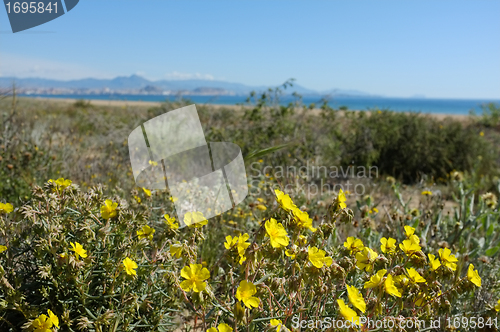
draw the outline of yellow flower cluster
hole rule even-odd
[[[262,244],[254,243],[250,248],[249,234],[227,235],[223,246],[244,266],[243,280],[240,280],[234,296],[238,302],[234,306],[235,317],[241,308],[253,309],[262,306],[266,309],[267,301],[260,292],[270,292],[269,305],[275,301],[275,293],[284,277],[273,277],[273,281],[269,283],[259,281],[260,288],[254,283],[255,277],[251,275],[260,268],[265,272],[266,258],[274,260],[278,257],[297,261],[288,263],[300,280],[296,286],[300,290],[305,283],[320,281],[320,285],[328,285],[333,278],[342,278],[340,288],[335,299],[339,315],[354,325],[361,326],[361,315],[379,316],[385,304],[388,313],[394,308],[410,305],[417,311],[436,301],[442,305],[449,294],[463,285],[469,287],[481,287],[481,278],[478,271],[470,264],[465,276],[456,280],[451,288],[445,291],[432,286],[442,276],[448,276],[457,269],[458,259],[449,248],[440,248],[436,254],[422,252],[421,240],[417,234],[416,229],[410,225],[404,226],[404,237],[400,242],[391,237],[380,237],[380,251],[371,248],[360,239],[355,237],[347,237],[343,246],[350,257],[335,262],[316,238],[326,233],[329,225],[323,224],[320,231],[313,227],[313,221],[306,212],[297,207],[290,196],[279,190],[275,190],[276,200],[282,210],[265,219],[254,240],[264,239]],[[190,264],[181,270],[180,288],[186,292],[192,291],[198,293],[207,289],[210,272],[200,264]],[[184,247],[189,250],[187,242],[176,242],[169,247],[172,256],[179,258]],[[347,208],[345,194],[341,190],[332,206],[337,206],[341,209]],[[222,332],[233,331],[230,326],[222,322],[217,326],[210,327],[206,332]],[[269,322],[268,330],[272,326],[276,331],[287,330],[281,320],[273,318]],[[301,233],[307,229],[317,233],[308,238]],[[361,272],[362,278],[353,277],[350,273],[356,271]],[[175,220],[166,215],[168,225],[173,225]],[[304,260],[308,265],[304,269],[299,260]],[[273,309],[271,314],[282,315],[287,313],[277,313]],[[258,210],[267,211],[267,208],[261,208],[256,204]],[[500,301],[495,308],[500,311]],[[372,213],[379,212],[372,207]],[[265,274],[261,280],[268,278]],[[336,213],[344,213],[337,209]]]
[[[413,285],[422,284],[426,284],[427,280],[421,274],[418,270],[413,267],[407,267],[402,274],[393,270],[389,271],[385,269],[381,269],[373,273],[364,284],[364,289],[377,289],[397,298],[401,298],[404,290]],[[374,268],[374,263],[378,255],[375,251],[363,245],[362,240],[352,237],[348,237],[344,243],[344,247],[348,250],[350,255],[354,255],[356,259],[356,266],[361,270],[368,272],[372,272]],[[353,310],[341,299],[337,300],[340,313],[345,319],[359,325],[359,318],[358,314],[354,309],[358,310],[364,313],[366,309],[366,305],[363,296],[359,290],[352,286],[346,284],[349,301],[354,308]],[[450,249],[446,248],[438,250],[439,258],[432,254],[428,254],[429,261],[428,264],[429,270],[428,275],[437,271],[440,267],[444,267],[452,271],[456,271],[458,259],[452,254]],[[421,251],[420,240],[415,233],[415,228],[408,226],[404,227],[406,238],[399,246],[402,252],[409,258]],[[383,237],[380,241],[381,245],[381,250],[384,254],[393,255],[397,255],[396,246],[396,239]],[[477,287],[481,287],[481,279],[477,270],[470,263],[465,279],[469,282]],[[414,302],[417,307],[421,307],[424,304],[441,295],[441,293],[434,294],[434,297],[420,290],[414,298]],[[422,253],[418,257],[424,257]],[[500,311],[500,300],[498,307]]]
[[[235,236],[234,238],[230,236],[226,236],[226,241],[224,244],[225,248],[229,250],[235,247],[237,250],[239,257],[239,263],[241,264],[246,261],[246,257],[245,255],[246,249],[250,246],[250,242],[245,242],[249,239],[249,235],[246,233],[244,234],[240,234],[239,236]]]
[[[312,220],[307,212],[301,210],[296,206],[292,200],[289,195],[275,188],[276,201],[280,204],[281,208],[287,212],[291,213],[294,218],[296,225],[302,228],[306,228],[314,232],[317,230],[313,227]]]

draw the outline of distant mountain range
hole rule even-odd
[[[270,86],[250,86],[239,83],[233,83],[224,81],[192,79],[188,80],[164,80],[152,81],[138,75],[122,76],[111,79],[99,79],[91,78],[66,81],[40,78],[28,78],[0,77],[0,88],[9,89],[15,81],[17,88],[24,92],[39,93],[42,91],[48,91],[66,93],[129,93],[152,94],[165,94],[184,93],[193,95],[200,94],[246,95],[252,91],[260,92],[268,89]],[[296,92],[304,96],[311,95],[356,96],[372,96],[364,92],[353,90],[332,89],[327,91],[317,91],[306,88],[293,83],[293,87],[286,89],[286,93]]]

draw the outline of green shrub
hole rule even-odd
[[[367,167],[373,165],[378,166],[380,174],[390,175],[402,180],[406,183],[418,181],[425,175],[429,176],[435,179],[445,179],[452,170],[471,171],[479,159],[483,174],[495,175],[499,166],[496,164],[499,152],[498,148],[491,145],[480,135],[474,126],[467,125],[455,120],[439,121],[431,117],[413,113],[409,114],[386,111],[370,111],[372,112],[347,113],[348,122],[340,136],[342,152],[341,156],[343,165],[353,164]]]
[[[112,200],[117,203],[116,216],[106,219],[102,211],[106,198],[99,186],[83,192],[74,184],[70,186],[47,183],[43,188],[35,187],[30,202],[8,215],[0,215],[1,240],[7,248],[0,258],[0,331],[20,331],[21,327],[28,328],[34,319],[50,310],[59,317],[61,331],[165,331],[171,324],[171,315],[175,310],[177,301],[170,291],[173,281],[165,274],[172,269],[172,260],[168,258],[166,240],[174,233],[162,230],[162,222],[157,226],[149,220],[148,209],[140,208],[131,209],[128,202],[115,195]],[[137,232],[147,224],[158,229],[154,241],[147,237],[141,239]],[[123,263],[126,258],[133,260],[138,266],[133,275],[127,272]],[[84,251],[78,256],[73,248],[80,245]]]

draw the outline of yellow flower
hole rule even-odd
[[[425,196],[431,196],[432,194],[432,192],[428,190],[424,190],[426,191],[422,191],[421,194]]]
[[[218,328],[212,327],[207,330],[207,332],[232,332],[233,330],[230,326],[224,323],[220,323],[222,324],[219,324]]]
[[[284,194],[281,190],[275,189],[275,193],[277,201],[284,210],[288,212],[292,211],[295,208],[297,208],[288,194]]]
[[[9,203],[0,203],[0,213],[11,213],[13,210],[13,205]]]
[[[260,303],[260,299],[256,297],[252,296],[257,293],[256,287],[253,283],[245,280],[244,280],[242,281],[241,281],[238,288],[237,287],[236,297],[238,300],[243,302],[247,308],[258,307]]]
[[[159,164],[155,161],[149,160],[149,164],[153,166],[157,166]]]
[[[430,269],[433,271],[437,270],[441,265],[440,261],[432,254],[428,254]]]
[[[225,248],[229,250],[230,249],[238,242],[238,238],[236,235],[234,238],[229,235],[227,236],[226,237],[226,242],[224,244]]]
[[[367,247],[364,247],[364,249],[356,254],[356,258],[357,262],[356,263],[357,267],[368,272],[371,272],[373,268],[373,264],[378,255],[375,251]]]
[[[500,300],[498,300],[497,303],[496,307],[495,305],[495,309],[498,313],[500,310]]]
[[[413,283],[421,283],[426,282],[426,279],[421,276],[414,268],[409,268],[411,269],[406,269],[409,278],[412,282]]]
[[[481,287],[481,278],[479,275],[477,270],[474,270],[474,268],[473,264],[470,264],[468,269],[467,276],[468,280],[478,287]]]
[[[400,249],[408,256],[410,256],[417,252],[421,250],[421,246],[419,245],[419,241],[420,241],[418,237],[414,235],[412,235],[409,239],[405,240],[401,243],[399,245]]]
[[[292,249],[287,249],[286,251],[285,249],[285,254],[286,256],[291,258],[293,261],[296,257],[296,255]]]
[[[359,310],[364,313],[366,310],[366,304],[364,299],[362,295],[358,289],[354,286],[350,286],[346,284],[346,286],[348,294],[348,298],[350,302],[353,306]]]
[[[317,228],[314,228],[312,224],[312,220],[308,214],[308,213],[297,208],[293,208],[292,212],[296,219],[298,227],[307,228],[313,232],[315,232]]]
[[[371,210],[373,210],[373,213],[377,213],[380,211],[375,207]]]
[[[441,259],[442,264],[447,267],[454,271],[456,270],[457,266],[456,262],[458,262],[458,260],[455,256],[451,254],[451,250],[448,248],[443,248],[445,249],[440,249],[438,252]]]
[[[130,275],[136,275],[136,273],[135,269],[139,268],[138,267],[138,265],[132,260],[128,257],[126,257],[123,261],[122,263],[124,267],[127,274]]]
[[[241,256],[243,256],[246,250],[250,244],[249,242],[245,242],[249,239],[249,234],[247,233],[240,235],[237,239],[237,246],[238,254]]]
[[[184,222],[188,227],[192,226],[198,228],[208,224],[208,220],[204,217],[202,212],[187,212],[184,216]]]
[[[350,252],[351,255],[354,252],[360,251],[364,249],[364,247],[363,242],[359,239],[352,237],[348,237],[344,243],[344,247],[348,249]]]
[[[143,229],[136,232],[140,240],[141,239],[147,238],[150,240],[154,239],[153,238],[153,234],[155,233],[155,229],[148,226],[149,225],[145,225],[141,228]]]
[[[394,253],[396,249],[396,240],[392,238],[387,239],[384,237],[380,239],[381,245],[381,251],[384,253]]]
[[[152,194],[151,191],[143,187],[144,188],[142,188],[145,194],[149,197],[151,197]]]
[[[178,240],[177,242],[171,245],[170,246],[169,251],[171,255],[176,257],[179,258],[181,257],[182,251],[182,246],[180,242]]]
[[[49,309],[48,311],[49,319],[53,324],[55,326],[58,328],[59,328],[59,320],[57,316]]]
[[[207,285],[205,281],[210,277],[210,273],[207,268],[203,268],[201,264],[190,264],[189,267],[185,266],[181,271],[181,276],[186,279],[180,283],[180,287],[185,291],[190,291],[191,289],[195,292],[201,292],[205,289]]]
[[[72,181],[68,179],[60,178],[56,180],[50,179],[49,178],[48,182],[56,184],[58,188],[63,189],[64,189],[72,184]]]
[[[262,211],[268,210],[267,209],[267,207],[266,206],[262,204],[259,204],[255,207],[258,209]]]
[[[176,218],[174,217],[170,217],[169,214],[165,214],[164,216],[165,220],[164,222],[168,225],[169,225],[170,229],[177,229],[179,228],[179,224],[176,222]]]
[[[107,220],[108,219],[113,218],[117,215],[117,211],[116,210],[118,205],[119,204],[108,199],[106,201],[105,199],[105,204],[102,206],[101,206],[100,210],[102,218]]]
[[[53,322],[44,314],[42,314],[32,322],[32,326],[35,330],[33,331],[38,332],[52,332]]]
[[[172,195],[169,199],[174,203],[178,200],[178,198],[173,196]]]
[[[388,270],[382,269],[378,271],[377,272],[377,273],[372,276],[371,277],[369,281],[365,282],[364,287],[366,289],[374,288],[377,287],[382,284],[382,282],[383,278],[387,271]]]
[[[404,225],[405,234],[407,238],[410,238],[410,236],[414,235],[415,230],[416,229],[410,226],[406,225],[405,227]]]
[[[282,321],[280,320],[275,319],[271,319],[270,321],[270,325],[274,327],[275,325],[276,327],[276,332],[279,332],[281,330],[282,326]]]
[[[338,204],[340,208],[341,209],[345,209],[347,207],[345,201],[346,203],[346,198],[344,193],[342,189],[340,189],[339,192],[337,199]]]
[[[141,203],[141,198],[135,195],[133,196],[134,198],[137,202],[137,203]]]
[[[308,256],[309,260],[314,266],[318,268],[322,268],[324,265],[329,266],[333,263],[333,261],[332,257],[325,257],[326,252],[323,250],[319,249],[315,247],[309,247],[308,250]]]
[[[272,219],[266,221],[265,226],[266,230],[266,234],[270,239],[271,244],[273,248],[277,248],[284,247],[288,246],[289,240],[288,235],[282,224],[277,222],[274,218],[270,218]]]
[[[340,309],[340,313],[344,318],[345,320],[350,321],[352,325],[355,324],[359,326],[359,317],[355,311],[347,306],[342,299],[337,299],[337,303],[338,303]]]
[[[81,258],[85,258],[87,257],[86,250],[83,249],[82,245],[77,242],[73,243],[74,242],[70,242],[71,247],[73,248],[69,249],[75,252],[76,259],[79,259],[79,256],[83,257]]]
[[[484,136],[484,132],[482,131],[478,134],[482,137]]]
[[[415,305],[419,307],[423,306],[430,298],[430,296],[424,295],[426,294],[420,292],[417,296],[417,299],[415,301]]]
[[[258,199],[257,197],[257,201],[261,203],[264,203],[265,201],[265,200],[259,197]]]
[[[397,297],[401,297],[401,293],[400,292],[397,288],[394,283],[393,278],[391,274],[388,274],[384,283],[385,292],[390,295],[396,296]]]
[[[402,274],[402,275],[395,276],[393,279],[396,286],[397,287],[403,288],[405,286],[409,284],[410,280],[406,275]]]
[[[1,253],[7,250],[8,248],[6,246],[0,245],[0,253]]]

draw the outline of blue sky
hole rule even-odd
[[[215,79],[254,85],[277,85],[292,77],[302,86],[322,91],[335,88],[354,89],[380,95],[406,97],[417,95],[438,98],[500,98],[500,1],[283,1],[196,1],[82,0],[73,10],[55,20],[23,32],[12,35],[5,10],[0,9],[0,76],[37,77],[68,79],[91,77],[109,78],[121,75],[139,74],[150,79],[177,79],[194,78]]]

